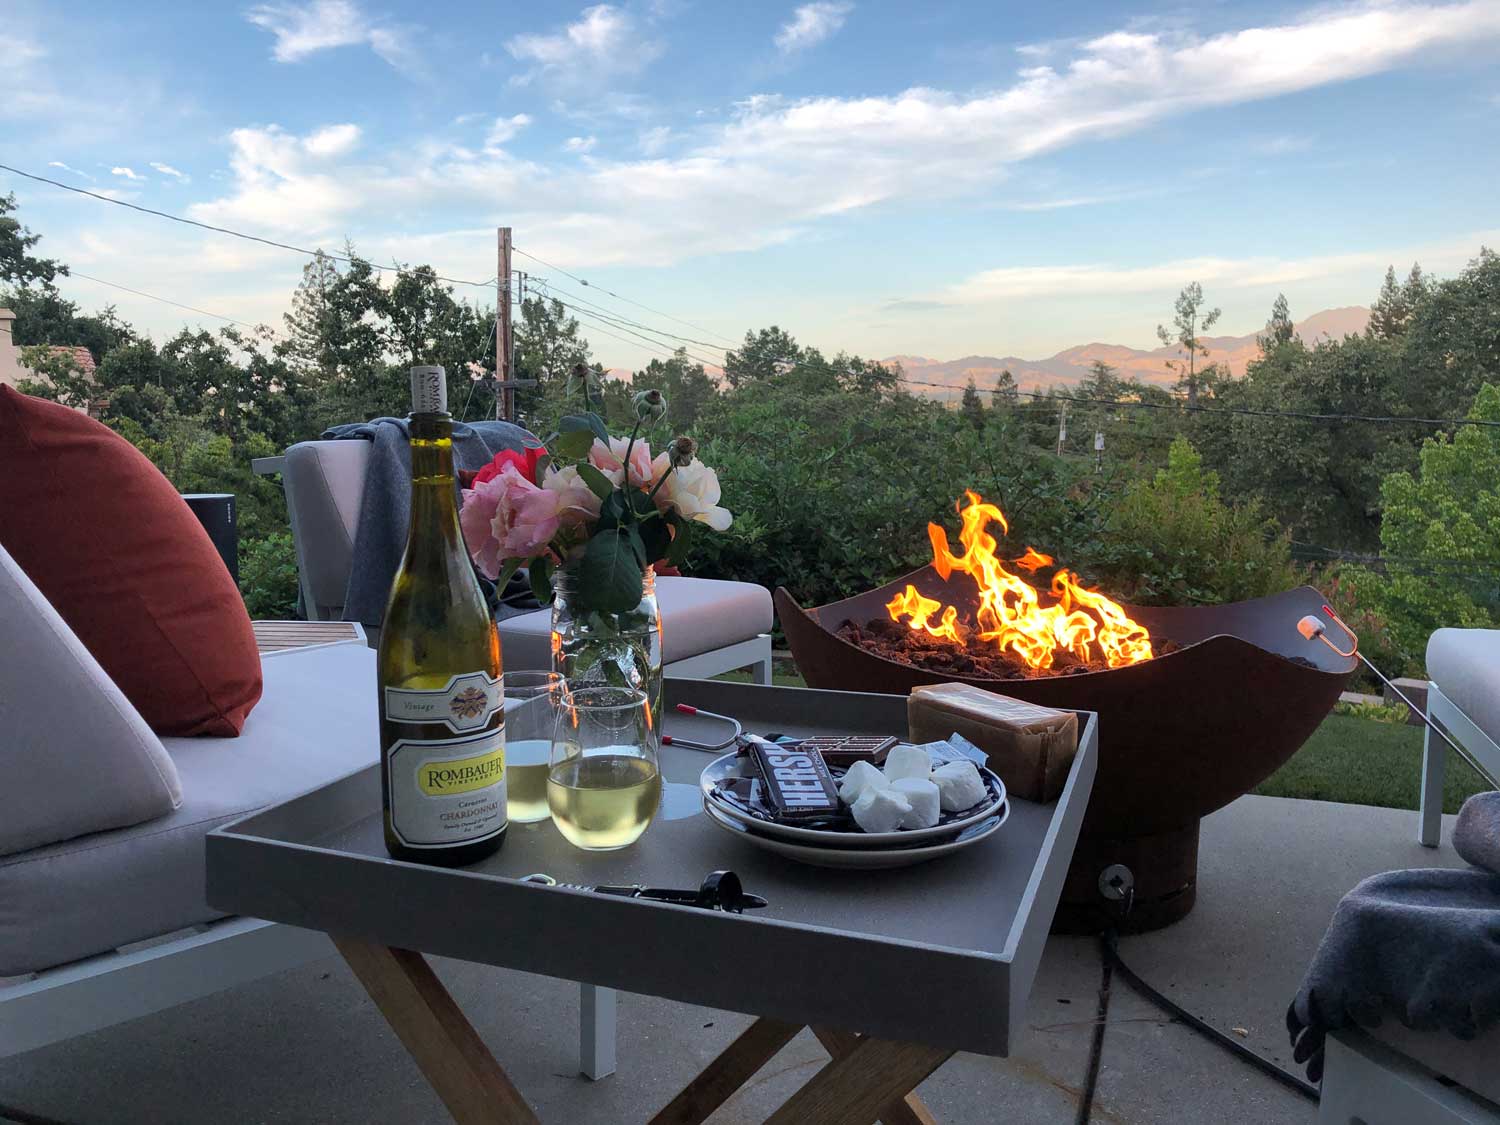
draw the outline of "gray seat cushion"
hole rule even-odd
[[[662,619],[663,662],[668,664],[750,639],[771,629],[775,617],[771,596],[763,587],[749,583],[707,579],[662,576],[656,579],[659,612]],[[552,610],[546,609],[504,620],[499,625],[505,667],[515,670],[551,668],[550,630]]]
[[[168,815],[124,829],[95,833],[0,859],[0,976],[24,973],[72,961],[219,917],[205,902],[204,837],[213,828],[240,815],[302,793],[378,760],[374,652],[353,643],[301,651],[289,650],[264,658],[264,694],[238,739],[164,739],[184,789],[182,804]]]
[[[297,443],[286,451],[283,478],[304,589],[323,618],[339,618],[347,591],[364,482],[370,454],[370,442],[329,440]]]
[[[1500,630],[1442,628],[1435,631],[1429,640],[1426,659],[1429,677],[1447,697],[1493,740],[1500,742]]]

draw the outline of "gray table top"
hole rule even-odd
[[[208,839],[208,899],[220,909],[396,946],[754,1014],[991,1054],[1006,1054],[1021,1018],[1093,782],[1097,758],[1096,717],[1086,714],[1080,748],[1061,798],[1044,805],[1013,799],[1010,819],[997,833],[963,852],[911,868],[877,871],[838,871],[809,867],[754,848],[712,825],[703,813],[696,779],[713,754],[663,747],[664,799],[656,821],[635,846],[616,852],[588,853],[569,846],[550,822],[512,825],[500,853],[468,868],[452,870],[391,861],[383,848],[378,771],[373,767],[218,829]],[[905,733],[905,697],[668,679],[667,699],[737,716],[754,733]],[[770,906],[741,916],[521,883],[519,877],[541,870],[564,882],[694,887],[709,870],[728,867],[739,873],[747,890],[767,897]],[[723,726],[669,709],[666,732],[711,741],[723,736]]]

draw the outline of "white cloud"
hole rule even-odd
[[[798,7],[794,12],[792,19],[780,27],[774,39],[775,44],[782,53],[787,54],[806,49],[821,43],[841,29],[854,5],[846,0],[818,0]]]
[[[92,181],[95,177],[79,169],[74,168],[63,162],[59,161],[49,161],[47,166],[61,169],[73,174]]]
[[[506,50],[519,62],[532,64],[532,68],[511,80],[518,84],[526,84],[539,78],[564,86],[582,86],[595,85],[612,77],[639,73],[662,54],[662,44],[643,37],[628,13],[608,3],[584,9],[578,20],[550,34],[521,34],[507,41]]]
[[[642,152],[649,156],[654,156],[660,153],[672,139],[673,133],[669,126],[661,125],[646,130],[639,137],[639,146]]]
[[[115,166],[110,169],[111,174],[115,176],[124,178],[131,181],[136,181],[145,180],[144,176],[137,173],[129,167],[121,166]]]
[[[1116,266],[1100,263],[1007,267],[983,271],[931,297],[933,305],[1007,303],[1060,296],[1117,295],[1158,292],[1169,298],[1186,283],[1195,280],[1219,289],[1256,288],[1288,285],[1351,274],[1374,279],[1389,262],[1419,260],[1429,273],[1460,269],[1480,245],[1494,243],[1500,230],[1478,231],[1448,242],[1338,254],[1313,255],[1299,258],[1249,257],[1244,258],[1206,257],[1178,259],[1140,266]]]
[[[312,0],[308,3],[261,4],[247,10],[245,19],[275,36],[272,55],[277,62],[290,63],[300,61],[317,52],[340,47],[366,45],[385,61],[399,68],[407,67],[412,61],[407,29],[374,23],[352,0]]]
[[[486,148],[498,148],[515,137],[522,129],[531,124],[532,119],[529,115],[522,113],[507,117],[496,117],[486,136],[485,142]]]
[[[1268,156],[1290,155],[1307,151],[1313,147],[1316,139],[1310,135],[1289,133],[1260,138],[1251,144],[1251,151],[1259,155]]]
[[[382,231],[393,206],[436,229],[479,228],[503,216],[533,229],[532,249],[564,265],[665,264],[704,254],[751,250],[789,240],[824,218],[884,204],[988,193],[1026,159],[1213,107],[1261,100],[1430,60],[1454,49],[1482,51],[1500,41],[1500,4],[1477,1],[1437,5],[1396,2],[1317,10],[1296,22],[1199,37],[1122,31],[1074,46],[1055,66],[1026,68],[1009,85],[972,95],[922,88],[882,97],[750,98],[723,121],[704,121],[669,158],[651,151],[631,160],[527,162],[496,148],[479,153],[429,141],[354,160],[313,162],[299,139],[275,129],[244,129],[234,133],[234,191],[202,206],[200,216],[314,236]],[[539,66],[561,65],[588,37],[568,41],[528,50]],[[1023,283],[1110,285],[1084,265],[1057,279],[1028,274]],[[1013,282],[1001,273],[988,281],[1000,289]]]
[[[597,138],[591,135],[586,137],[574,136],[567,139],[564,145],[564,150],[573,153],[584,154],[593,150],[597,144]]]
[[[306,152],[316,157],[334,157],[349,153],[358,145],[361,135],[360,127],[351,123],[344,123],[321,128],[308,135],[301,143]]]
[[[168,164],[152,161],[149,166],[153,169],[164,175],[169,176],[178,181],[188,181],[190,178],[186,174]]]

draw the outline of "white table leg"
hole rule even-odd
[[[616,1069],[617,990],[582,983],[580,987],[580,1072],[590,1080],[598,1080],[613,1074]]]

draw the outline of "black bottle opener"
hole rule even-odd
[[[733,871],[719,870],[706,876],[701,886],[695,890],[647,887],[643,885],[606,885],[590,886],[559,882],[545,873],[536,873],[523,877],[520,881],[624,897],[649,899],[739,914],[745,910],[766,907],[767,901],[763,897],[745,892],[738,876]]]

